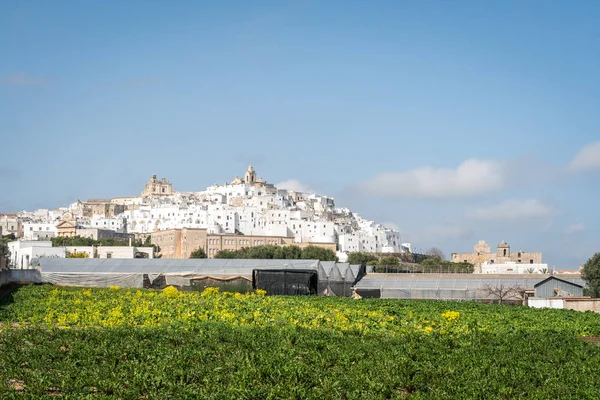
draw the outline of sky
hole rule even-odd
[[[555,268],[575,269],[600,249],[600,214],[597,206],[600,193],[600,1],[507,0],[498,2],[448,0],[432,1],[387,0],[195,1],[47,1],[3,0],[0,7],[0,213],[65,206],[77,200],[138,195],[152,174],[167,177],[178,191],[196,191],[241,175],[250,163],[264,180],[292,188],[304,187],[335,198],[336,202],[367,218],[393,226],[419,251],[436,245],[446,253],[468,252],[480,238],[494,245],[505,239],[514,250],[543,251],[544,262]]]

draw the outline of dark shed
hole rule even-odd
[[[579,297],[583,296],[583,286],[552,276],[551,276],[534,285],[535,297],[540,297],[544,298],[553,297]]]

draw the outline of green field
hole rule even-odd
[[[172,290],[160,292],[141,290],[57,288],[49,286],[28,286],[3,296],[0,306],[0,398],[150,398],[279,399],[494,398],[600,399],[600,346],[582,339],[600,336],[600,315],[560,310],[542,310],[464,302],[365,300],[317,297],[281,297],[258,294],[237,295],[212,291],[183,293]]]

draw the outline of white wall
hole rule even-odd
[[[495,263],[494,264],[486,262],[487,263],[482,264],[481,269],[483,274],[526,274],[531,273],[527,270],[533,269],[535,274],[542,274],[544,269],[548,270],[548,264],[534,264],[512,263],[505,263],[501,264]]]
[[[23,235],[24,239],[29,240],[36,239],[40,235],[44,236],[46,233],[49,237],[53,237],[56,235],[57,231],[56,225],[52,223],[30,222],[26,222],[22,224],[23,226]]]
[[[529,307],[536,308],[547,308],[564,309],[564,301],[561,299],[557,299],[541,298],[531,297],[533,298],[528,298],[527,303]]]
[[[15,251],[14,254],[11,250],[11,268],[24,269],[30,268],[31,261],[35,258],[49,257],[58,258],[65,258],[65,248],[56,248],[44,246],[32,246],[30,247],[23,247]]]

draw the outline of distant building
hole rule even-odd
[[[163,176],[162,180],[158,180],[156,175],[152,175],[151,179],[149,181],[146,185],[142,193],[142,197],[157,196],[169,196],[174,194],[174,191],[172,187],[172,183],[168,181]]]
[[[19,219],[17,214],[0,214],[0,226],[3,237],[4,236],[12,234],[16,237],[22,237],[23,234],[22,229],[22,225]]]
[[[30,267],[30,264],[33,258],[64,258],[66,254],[66,251],[64,247],[60,247],[54,248],[51,241],[33,241],[17,240],[8,243],[10,254],[9,264],[10,268],[21,269],[26,269]]]
[[[111,258],[122,259],[145,258],[154,258],[154,247],[117,246],[67,246],[62,248],[66,250],[66,255],[73,253],[86,253],[89,258]]]
[[[484,263],[495,264],[504,264],[508,263],[525,264],[542,264],[542,252],[525,252],[522,249],[516,252],[511,252],[510,245],[503,240],[497,247],[496,252],[491,252],[490,245],[481,239],[474,247],[473,253],[452,253],[451,258],[452,262],[469,262],[476,266],[476,272],[482,273],[481,267]]]
[[[200,248],[206,249],[207,243],[207,229],[202,229],[185,228],[181,229],[173,229],[151,232],[151,243],[160,247],[160,253],[163,258],[189,258],[192,252]]]
[[[175,229],[153,232],[151,234],[151,243],[160,247],[162,258],[189,258],[192,252],[200,248],[204,249],[208,258],[213,258],[220,250],[236,250],[264,245],[283,246],[295,245],[302,248],[312,245],[324,248],[329,249],[335,252],[336,248],[336,243],[319,243],[307,242],[295,243],[293,237],[273,236],[258,236],[212,233],[205,229],[183,229]]]
[[[61,217],[60,221],[57,225],[57,237],[72,237],[76,236],[77,223],[71,212],[65,212]]]
[[[495,263],[485,262],[480,266],[482,274],[548,274],[552,272],[548,269],[548,264],[526,264],[513,262],[501,263]]]
[[[52,241],[33,241],[19,240],[8,243],[10,254],[9,264],[11,268],[22,269],[27,269],[31,267],[31,261],[35,258],[65,258],[71,253],[86,253],[89,258],[119,258],[123,259],[144,258],[154,258],[154,251],[153,247],[115,246],[70,246],[52,247]]]
[[[88,228],[76,228],[76,236],[84,237],[92,239],[96,241],[109,238],[122,239],[135,239],[135,234],[120,233],[113,230],[108,229]]]

